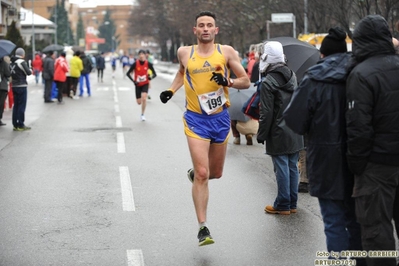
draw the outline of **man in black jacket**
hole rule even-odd
[[[347,53],[346,32],[338,27],[329,29],[329,34],[324,38],[320,48],[321,60],[314,66],[308,69],[303,79],[294,93],[290,103],[284,113],[284,117],[287,124],[292,130],[302,135],[307,135],[307,171],[309,182],[309,194],[318,198],[324,225],[324,230],[326,237],[327,250],[338,252],[349,250],[362,250],[361,244],[360,225],[356,222],[355,211],[355,202],[351,197],[354,175],[349,171],[346,158],[346,126],[345,121],[347,64],[351,55]],[[358,261],[356,265],[364,265],[365,261]]]
[[[361,225],[363,248],[368,251],[373,250],[395,250],[395,241],[393,230],[392,219],[394,220],[397,234],[399,234],[399,83],[399,56],[395,55],[392,39],[388,24],[382,16],[376,15],[369,15],[360,21],[353,32],[353,51],[354,59],[347,81],[347,108],[346,117],[348,140],[348,148],[347,155],[349,167],[355,175],[353,195],[356,201],[356,213],[358,221]],[[396,266],[396,258],[392,257],[383,259],[367,257],[367,265],[372,266],[377,265]]]
[[[12,88],[14,100],[14,105],[12,115],[12,120],[14,128],[13,131],[22,131],[28,130],[32,129],[24,124],[25,116],[25,112],[27,100],[27,76],[32,74],[32,73],[24,59],[25,55],[25,52],[23,48],[17,48],[15,52],[15,56],[11,57],[10,69],[12,80]]]

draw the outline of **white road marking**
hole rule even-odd
[[[116,116],[115,119],[116,117],[116,127],[122,127],[122,120],[120,116]]]
[[[114,109],[116,113],[119,113],[120,112],[119,105],[115,104]]]
[[[127,252],[128,266],[144,266],[144,260],[142,250],[127,250]]]
[[[118,153],[125,153],[126,149],[125,150],[124,134],[122,132],[118,132],[117,135],[117,147]]]
[[[121,166],[119,167],[121,186],[123,211],[135,211],[134,199],[133,194],[130,176],[128,167],[126,166]],[[137,264],[131,264],[134,265],[139,265]]]
[[[132,89],[129,87],[118,87],[118,90],[121,91],[129,91]]]

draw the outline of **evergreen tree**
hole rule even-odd
[[[82,18],[81,13],[79,13],[79,17],[77,25],[77,30],[76,37],[78,45],[80,45],[79,40],[81,39],[85,40],[85,31]]]
[[[75,44],[73,35],[68,17],[68,14],[65,8],[65,0],[61,0],[61,5],[58,0],[57,0],[56,5],[53,9],[52,12],[52,16],[51,14],[50,20],[56,24],[57,28],[57,35],[56,33],[57,40],[57,44],[64,45],[71,45]]]
[[[116,47],[119,42],[118,39],[120,37],[116,35],[116,27],[114,22],[111,18],[111,14],[110,10],[107,9],[105,14],[104,15],[103,22],[101,26],[99,28],[99,38],[103,38],[105,39],[105,43],[103,44],[99,44],[99,51],[107,52],[112,50],[113,48],[115,51],[117,47]]]
[[[8,27],[6,36],[4,38],[12,42],[16,45],[17,49],[19,47],[26,49],[25,44],[21,34],[19,30],[16,26],[16,22],[14,21],[12,21],[11,25]]]

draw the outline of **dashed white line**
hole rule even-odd
[[[116,116],[115,119],[116,117],[116,127],[122,127],[122,120],[120,116]]]
[[[119,105],[115,104],[117,105],[114,105],[114,109],[116,113],[119,113],[120,111]]]
[[[117,149],[118,153],[125,153],[126,149],[125,150],[124,134],[122,132],[118,132],[117,135]]]
[[[135,211],[134,199],[133,194],[130,176],[128,167],[126,166],[120,166],[119,168],[121,185],[122,199],[122,203],[123,211]]]
[[[127,250],[127,254],[128,266],[144,266],[144,259],[143,255],[142,250]]]

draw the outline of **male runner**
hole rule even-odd
[[[186,111],[183,117],[188,144],[194,168],[188,171],[188,178],[193,182],[192,193],[195,209],[199,225],[198,237],[200,246],[214,243],[207,226],[206,219],[208,199],[209,198],[208,179],[221,178],[225,159],[227,144],[230,133],[230,118],[227,109],[230,105],[228,91],[228,87],[233,87],[237,89],[247,89],[250,85],[250,81],[235,50],[231,46],[215,44],[214,40],[219,30],[215,23],[216,19],[214,13],[207,11],[203,11],[196,16],[196,24],[192,30],[197,38],[197,45],[180,47],[177,52],[180,67],[169,89],[160,94],[161,101],[165,104],[184,83],[186,98]],[[229,79],[230,69],[236,74],[237,78]]]
[[[134,62],[129,69],[126,74],[129,79],[135,84],[136,90],[136,96],[137,104],[142,106],[141,119],[143,121],[147,120],[144,115],[146,106],[147,97],[149,86],[149,81],[157,76],[152,64],[146,60],[146,55],[144,50],[139,50],[139,59]],[[148,76],[148,72],[149,68],[152,72],[152,76]],[[132,79],[131,73],[134,72],[134,76]]]

